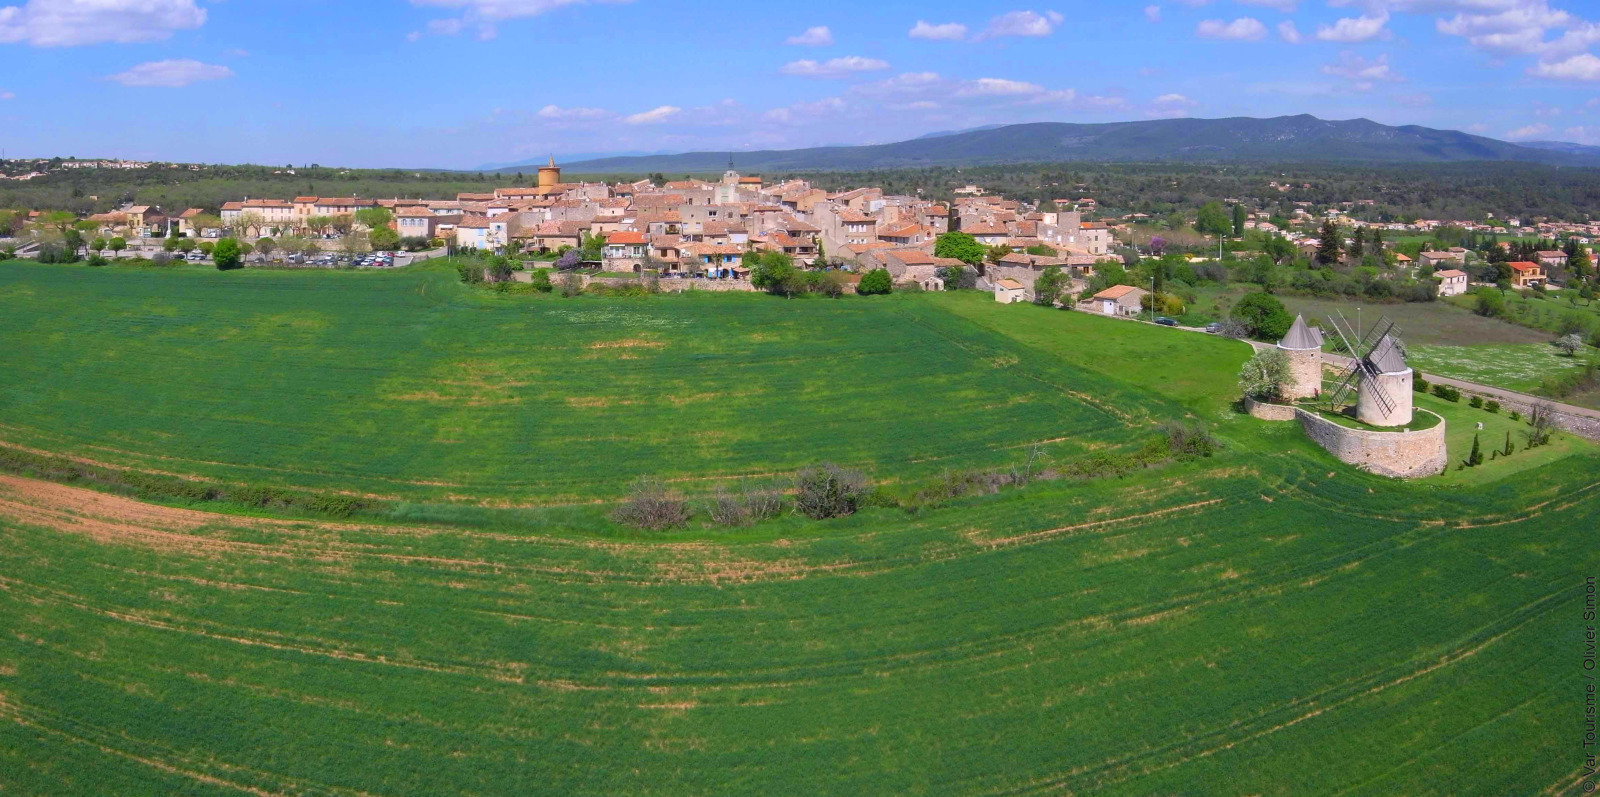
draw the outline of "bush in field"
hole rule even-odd
[[[1442,384],[1433,384],[1432,389],[1433,395],[1447,401],[1455,403],[1459,403],[1461,398],[1461,394],[1459,390],[1453,387]]]
[[[1582,337],[1575,332],[1563,336],[1556,341],[1555,345],[1563,354],[1569,357],[1574,357],[1582,349],[1584,345]]]
[[[1173,421],[1164,425],[1168,448],[1172,455],[1179,459],[1188,459],[1210,457],[1221,447],[1220,442],[1207,430],[1199,424]]]
[[[571,298],[580,295],[583,291],[583,284],[582,279],[578,274],[571,272],[567,272],[561,276],[560,283],[560,292],[563,297]]]
[[[879,268],[871,271],[864,275],[857,287],[857,293],[864,296],[869,295],[883,295],[891,293],[893,289],[892,278],[886,269]]]
[[[1469,407],[1481,409],[1484,405],[1484,399],[1480,396],[1473,396],[1469,401]]]
[[[534,269],[531,274],[531,285],[534,290],[545,293],[550,293],[553,289],[553,284],[551,280],[547,269]]]
[[[679,527],[687,523],[690,513],[688,504],[657,481],[645,479],[635,483],[627,500],[613,512],[613,519],[618,523],[640,529],[659,531]]]
[[[215,245],[210,253],[218,270],[223,271],[241,268],[244,254],[238,241],[233,238],[221,238]]]
[[[1502,408],[1500,403],[1494,400],[1490,400],[1485,403],[1484,408],[1488,413],[1498,414]]]
[[[1413,382],[1413,386],[1414,392],[1423,393],[1427,393],[1430,387],[1430,383],[1420,374],[1415,374]]]
[[[776,516],[782,510],[782,493],[776,489],[748,487],[736,494],[719,487],[708,505],[708,514],[716,524],[730,527],[746,525]]]
[[[860,472],[845,470],[830,463],[802,469],[796,476],[796,511],[813,519],[825,519],[851,515],[857,511],[869,487],[865,478]]]

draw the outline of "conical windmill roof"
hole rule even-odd
[[[1396,340],[1390,335],[1386,334],[1367,358],[1377,372],[1381,374],[1402,374],[1410,370]]]
[[[1278,345],[1279,348],[1287,350],[1317,350],[1321,348],[1323,342],[1320,332],[1308,326],[1304,320],[1303,315],[1297,315],[1295,320],[1287,334]]]

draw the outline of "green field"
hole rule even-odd
[[[1447,346],[1417,345],[1408,347],[1408,360],[1418,370],[1428,375],[1440,375],[1532,394],[1546,377],[1559,375],[1570,369],[1581,368],[1594,349],[1588,349],[1578,357],[1567,357],[1549,343],[1532,344],[1510,344],[1475,346]]]
[[[350,490],[401,500],[539,506],[618,496],[639,475],[713,483],[827,460],[868,470],[890,480],[1012,462],[1029,443],[1048,440],[1055,456],[1122,444],[1184,408],[1110,376],[1085,371],[944,312],[940,302],[898,296],[878,302],[766,302],[750,296],[711,294],[631,301],[515,296],[463,291],[447,269],[409,270],[397,274],[111,269],[84,281],[83,271],[7,265],[0,277],[0,373],[0,440],[122,465],[258,483]],[[1217,341],[1203,347],[1197,364],[1233,370],[1247,354],[1243,345]],[[1158,350],[1170,337],[1147,331],[1133,337]]]
[[[188,477],[377,493],[411,509],[349,521],[214,514],[0,473],[0,794],[1350,794],[1581,794],[1583,579],[1600,574],[1600,449],[1575,439],[1437,479],[1401,484],[1348,469],[1307,441],[1295,425],[1259,422],[1231,410],[1242,343],[1030,306],[1001,306],[977,293],[792,301],[753,295],[564,299],[469,290],[438,266],[377,274],[50,267],[0,263],[0,443]],[[914,484],[951,469],[1001,467],[1041,440],[1056,463],[1140,446],[1164,420],[1203,421],[1226,445],[1217,455],[1110,478],[1050,481],[915,509],[880,507],[824,523],[787,515],[735,532],[704,523],[661,536],[619,531],[604,510],[640,474],[674,478],[691,493],[828,458],[864,467],[880,482]],[[1503,437],[1510,419],[1421,397],[1451,423],[1452,457],[1480,415]],[[424,522],[452,506],[495,514],[478,524]]]

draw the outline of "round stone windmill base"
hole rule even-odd
[[[1281,398],[1289,402],[1315,397],[1320,394],[1322,387],[1322,362],[1319,350],[1285,350],[1289,363],[1289,380],[1280,386]]]
[[[1396,374],[1381,374],[1362,381],[1358,389],[1356,416],[1361,422],[1377,427],[1404,427],[1413,423],[1413,372],[1409,370]],[[1381,391],[1374,389],[1374,383]]]
[[[1448,466],[1448,455],[1446,445],[1446,423],[1441,417],[1434,427],[1418,431],[1381,432],[1348,428],[1307,411],[1297,409],[1297,416],[1303,429],[1310,438],[1343,462],[1373,473],[1393,478],[1410,479],[1434,476],[1445,472]]]

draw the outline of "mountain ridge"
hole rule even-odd
[[[744,171],[843,171],[944,166],[982,166],[1015,163],[1108,162],[1298,162],[1443,163],[1474,161],[1505,161],[1581,167],[1600,167],[1600,148],[1525,146],[1462,132],[1411,125],[1390,127],[1365,119],[1330,121],[1307,115],[1268,118],[1172,119],[1087,124],[1046,122],[971,129],[887,144],[735,152],[738,168]],[[727,167],[728,151],[603,158],[562,164],[570,173],[717,173]]]

